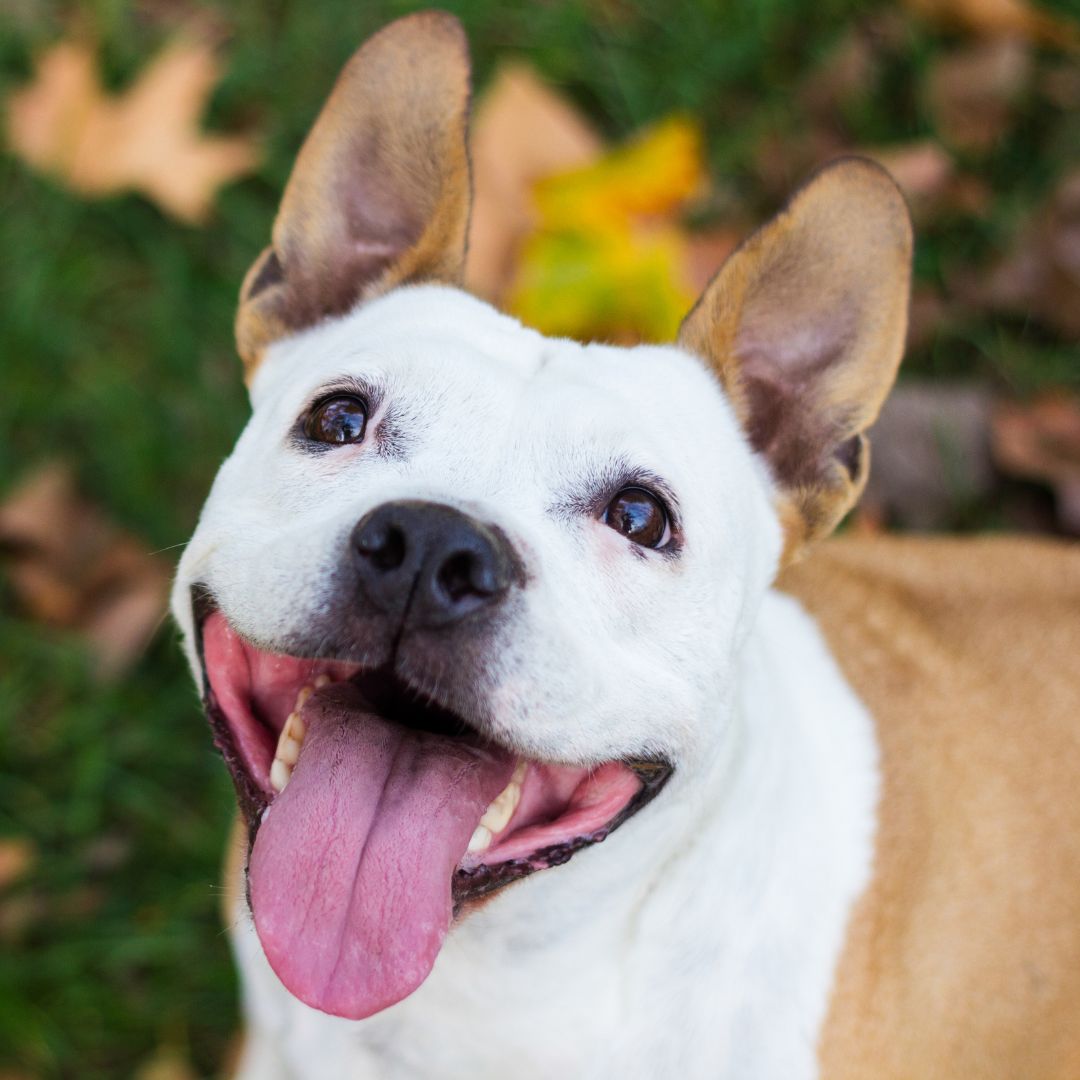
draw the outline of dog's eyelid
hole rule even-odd
[[[652,469],[619,463],[617,467],[603,469],[585,477],[581,483],[552,502],[549,511],[558,516],[569,518],[584,516],[599,519],[616,496],[627,489],[640,488],[659,501],[667,516],[671,537],[662,548],[652,549],[661,553],[676,550],[682,530],[682,517],[679,501],[671,485]]]
[[[326,401],[336,396],[354,396],[362,402],[369,414],[373,414],[382,402],[384,395],[383,388],[377,384],[355,377],[350,376],[339,378],[324,384],[308,395],[306,402],[301,411],[301,415],[306,415]]]

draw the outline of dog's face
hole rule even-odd
[[[723,737],[742,641],[780,560],[832,528],[866,482],[865,430],[892,380],[902,344],[910,238],[902,201],[880,171],[853,161],[824,173],[726,266],[685,323],[679,347],[616,348],[545,339],[454,288],[463,258],[469,183],[463,133],[469,82],[460,31],[450,17],[427,13],[392,24],[354,56],[301,154],[275,226],[273,246],[258,259],[242,291],[237,337],[251,376],[253,417],[219,475],[179,571],[173,602],[253,839],[248,884],[255,924],[272,966],[297,997],[340,1016],[365,1017],[410,993],[427,976],[454,913],[513,881],[562,863],[706,771]]]

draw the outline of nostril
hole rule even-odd
[[[375,568],[382,572],[394,571],[403,565],[407,551],[407,545],[404,530],[396,525],[390,524],[379,528],[365,530],[356,540],[356,549],[369,560]]]
[[[479,592],[474,581],[475,559],[470,552],[460,552],[447,559],[440,568],[437,574],[439,585],[452,602],[459,602],[466,597]]]
[[[445,560],[439,569],[436,576],[439,585],[444,594],[455,604],[469,597],[490,597],[499,592],[500,588],[497,575],[489,560],[479,557],[473,552],[463,551],[454,554]]]

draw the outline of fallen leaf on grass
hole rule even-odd
[[[966,151],[983,152],[991,150],[1013,125],[1018,102],[1032,83],[1033,66],[1030,48],[1023,42],[1012,37],[980,43],[943,56],[936,61],[929,72],[926,89],[928,104],[936,129],[949,144]]]
[[[839,115],[849,102],[861,95],[869,97],[875,90],[881,75],[881,58],[872,37],[860,25],[849,28],[804,81],[799,90],[799,99],[809,114],[823,120],[830,120]]]
[[[688,245],[677,216],[689,199],[702,190],[705,178],[700,130],[688,118],[671,117],[587,166],[539,181],[535,190],[540,225],[524,246],[507,306],[530,325],[550,335],[629,342],[670,340],[695,297],[687,269]]]
[[[909,200],[932,201],[940,198],[955,174],[955,167],[951,157],[936,141],[925,139],[914,142],[863,150],[865,154],[875,160],[890,172]]]
[[[36,853],[34,846],[30,841],[19,838],[0,838],[0,891],[17,881],[28,871],[35,861]]]
[[[166,1046],[158,1049],[136,1070],[133,1080],[197,1080],[197,1074],[187,1058],[180,1050]]]
[[[1022,0],[906,0],[906,5],[913,13],[931,23],[985,37],[1015,37],[1045,46],[1071,50],[1080,49],[1080,26],[1068,16],[1052,14]]]
[[[178,41],[167,47],[147,65],[131,87],[119,95],[107,95],[101,84],[96,56],[87,45],[70,41],[55,45],[39,59],[34,82],[9,97],[6,131],[13,151],[34,168],[53,175],[83,196],[98,197],[136,189],[183,222],[196,223],[206,219],[219,186],[253,170],[259,157],[254,141],[248,136],[224,137],[203,134],[198,126],[209,96],[221,73],[212,49],[202,43]]]
[[[537,213],[532,194],[535,183],[547,176],[586,165],[601,156],[602,141],[578,111],[540,80],[530,67],[521,63],[502,67],[478,107],[471,139],[474,189],[466,279],[469,289],[491,301],[500,301],[510,282],[521,242],[536,225]]]
[[[78,494],[72,472],[66,465],[54,463],[31,473],[0,507],[0,550],[13,591],[29,615],[44,623],[80,632],[94,653],[96,674],[105,680],[119,676],[137,659],[163,618],[171,573],[166,561],[147,553],[146,547],[114,524]]]
[[[1063,396],[1053,395],[1038,399],[1030,404],[1003,403],[993,417],[993,450],[996,464],[1007,475],[1044,484],[1054,491],[1059,522],[1064,529],[1074,535],[1080,535],[1080,401]]]
[[[1080,168],[1065,177],[1045,207],[1020,230],[1012,250],[986,270],[956,274],[952,285],[955,296],[976,310],[987,308],[1035,318],[1068,339],[1080,339]]]
[[[984,181],[975,176],[958,172],[951,156],[933,139],[925,139],[907,143],[860,149],[858,153],[870,157],[888,170],[905,194],[917,224],[924,224],[944,214],[955,213],[977,217],[985,214],[992,202],[992,193]]]

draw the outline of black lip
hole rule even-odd
[[[538,871],[566,863],[579,851],[601,842],[653,800],[664,787],[674,771],[670,763],[661,759],[623,759],[622,763],[636,774],[642,782],[640,790],[614,818],[598,830],[533,852],[527,857],[494,864],[456,869],[452,881],[452,898],[455,917],[464,907]],[[219,608],[206,585],[196,584],[190,590],[195,629],[196,649],[203,678],[203,706],[217,747],[229,770],[235,789],[239,808],[247,825],[249,854],[259,828],[262,815],[270,801],[251,776],[237,749],[228,720],[213,691],[206,668],[203,641],[203,628],[207,618]]]

